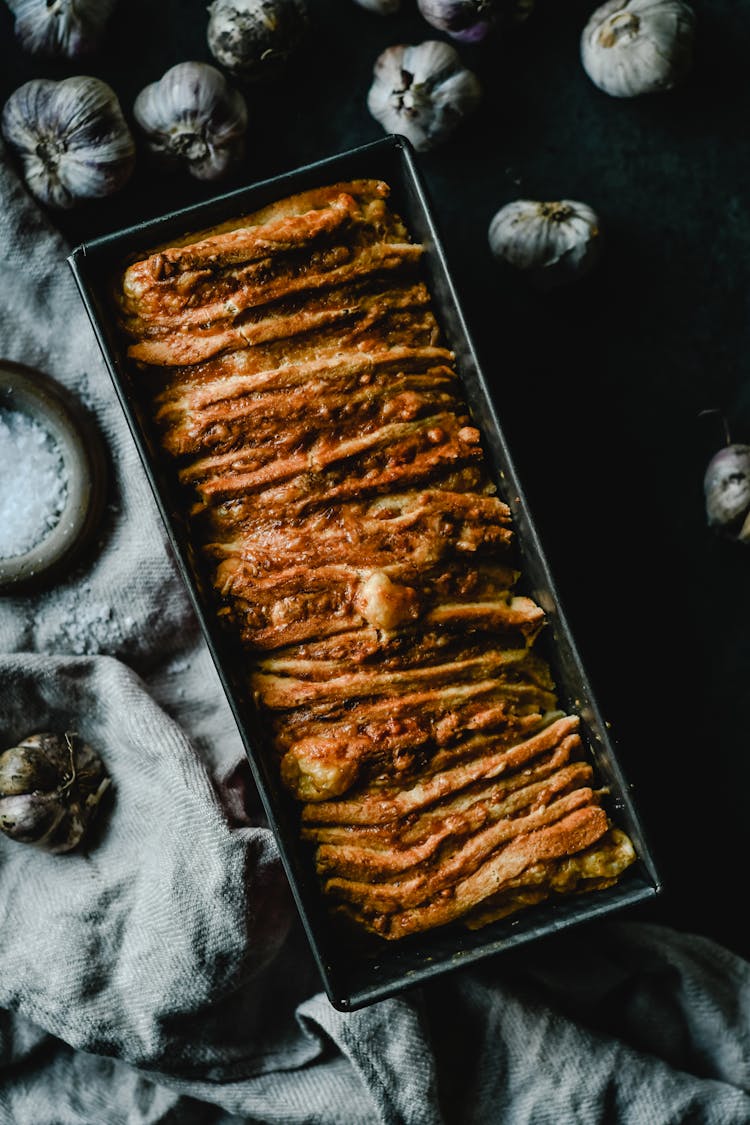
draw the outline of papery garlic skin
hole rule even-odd
[[[47,842],[54,838],[67,814],[64,804],[59,801],[55,794],[34,793],[0,796],[0,831],[10,836],[19,843],[28,843],[45,848]],[[65,832],[65,838],[71,849],[79,843],[82,836],[82,825],[79,820],[73,828],[71,833]]]
[[[169,69],[160,80],[145,87],[138,96],[134,105],[134,117],[147,138],[150,149],[157,154],[185,164],[192,175],[201,180],[211,181],[221,179],[244,155],[248,116],[245,99],[240,92],[231,88],[222,73],[212,66],[201,62],[183,62]]]
[[[704,476],[704,489],[706,513],[709,526],[717,532],[743,543],[750,543],[750,446],[734,443],[721,448],[710,461]]]
[[[591,17],[582,34],[580,47],[582,64],[589,77],[599,89],[614,97],[628,98],[670,89],[681,81],[689,70],[692,62],[695,17],[692,8],[682,0],[607,0]]]
[[[507,204],[496,213],[489,226],[488,239],[493,254],[527,275],[539,288],[549,288],[580,278],[590,271],[597,262],[601,247],[601,228],[598,216],[587,204],[570,200],[551,202],[517,200]]]
[[[369,90],[367,102],[369,111],[387,132],[405,135],[418,151],[430,150],[445,141],[467,116],[475,111],[481,99],[481,88],[476,75],[465,67],[455,49],[449,44],[439,41],[427,41],[417,46],[396,45],[387,49],[377,58],[374,69],[374,80]]]
[[[0,755],[0,831],[19,843],[31,844],[54,854],[71,851],[82,841],[110,781],[98,754],[74,734],[59,735],[46,732],[30,736]]]
[[[93,52],[99,45],[107,24],[116,4],[116,0],[8,0],[8,5],[15,18],[15,35],[21,47],[31,54],[41,56],[74,58]]]
[[[307,0],[215,0],[208,8],[210,15],[207,35],[209,49],[216,60],[234,75],[247,80],[255,80],[276,76],[303,44],[309,30],[309,17]]]
[[[114,91],[98,78],[79,76],[58,81],[35,79],[21,86],[9,98],[4,107],[0,124],[4,138],[20,157],[27,186],[36,198],[51,207],[69,209],[81,200],[107,196],[122,187],[131,175],[135,159],[135,144]]]
[[[468,43],[477,43],[482,41],[491,31],[498,17],[498,0],[417,0],[417,5],[422,16],[432,27],[445,32],[458,41]]]

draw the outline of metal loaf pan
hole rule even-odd
[[[411,146],[402,136],[390,137],[78,246],[68,258],[138,449],[197,615],[235,717],[269,821],[274,832],[296,903],[331,1004],[341,1010],[352,1010],[454,969],[649,898],[660,890],[659,879],[614,748],[595,701],[566,620],[467,328]],[[138,381],[130,370],[111,297],[113,281],[126,263],[160,245],[234,219],[297,192],[353,178],[378,178],[390,184],[392,204],[405,221],[412,236],[426,247],[423,264],[439,322],[450,347],[454,349],[470,407],[495,470],[497,483],[513,514],[522,568],[521,590],[536,599],[548,614],[548,628],[537,643],[551,663],[562,707],[581,715],[584,741],[601,783],[609,788],[608,809],[615,823],[630,835],[639,857],[614,887],[537,906],[473,932],[454,925],[396,942],[353,938],[331,921],[314,871],[311,850],[298,839],[298,807],[280,785],[272,755],[263,753],[253,704],[238,672],[238,653],[230,637],[218,625],[212,592],[191,539],[175,474],[139,398]]]

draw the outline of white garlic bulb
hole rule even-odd
[[[720,449],[710,461],[704,476],[704,489],[706,512],[709,526],[720,534],[744,543],[750,543],[750,445],[731,443]]]
[[[150,149],[157,154],[185,164],[192,175],[200,180],[218,180],[243,156],[247,123],[247,106],[242,94],[228,85],[224,75],[214,67],[201,62],[184,62],[171,67],[160,80],[145,87],[138,96],[134,105],[134,117],[146,135]]]
[[[29,843],[55,854],[70,851],[81,842],[110,782],[100,756],[74,733],[57,734],[45,732],[29,736],[0,755],[0,831],[20,843]]]
[[[396,45],[387,49],[377,58],[374,69],[374,80],[369,90],[367,103],[370,112],[386,132],[405,135],[418,151],[426,151],[445,141],[463,120],[477,108],[481,98],[481,88],[476,75],[465,67],[455,49],[449,44],[439,41],[427,41],[417,46]]]
[[[132,173],[135,157],[135,145],[114,91],[100,79],[86,76],[77,76],[58,81],[38,79],[26,83],[11,94],[3,109],[1,127],[4,138],[20,157],[27,185],[32,194],[49,206],[68,209],[80,200],[106,196],[122,187]]]
[[[8,5],[15,17],[15,34],[22,48],[33,55],[75,57],[92,52],[98,47],[107,23],[115,6],[116,0],[8,0]]]
[[[607,0],[590,18],[581,36],[581,60],[586,73],[598,88],[613,96],[626,98],[670,89],[684,77],[691,65],[694,30],[694,14],[692,8],[682,0]]]
[[[530,280],[541,288],[550,288],[582,276],[590,270],[598,259],[601,241],[600,222],[595,212],[586,204],[570,200],[547,202],[517,200],[507,204],[497,212],[491,221],[488,234],[490,247],[494,255],[527,274]]]
[[[307,0],[215,0],[209,7],[208,44],[211,52],[218,62],[236,76],[250,81],[275,76],[299,49],[306,38],[309,27]]]

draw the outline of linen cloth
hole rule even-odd
[[[39,729],[75,729],[101,751],[113,779],[92,844],[82,852],[56,858],[0,837],[0,1125],[138,1125],[255,1122],[284,1125],[392,1125],[589,1123],[739,1125],[750,1121],[750,965],[707,939],[628,921],[592,925],[346,1016],[334,1010],[324,996],[292,905],[272,836],[252,808],[229,816],[211,779],[242,760],[241,742],[173,564],[149,489],[65,261],[69,248],[25,192],[0,151],[0,356],[44,368],[80,396],[95,416],[111,455],[112,497],[95,551],[71,576],[44,595],[0,598],[0,746]]]

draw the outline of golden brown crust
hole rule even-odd
[[[315,846],[317,871],[339,912],[391,940],[462,918],[474,927],[550,896],[609,885],[633,859],[628,838],[613,834],[581,745],[578,718],[560,713],[548,665],[534,647],[545,616],[535,601],[517,591],[509,508],[496,495],[449,349],[443,345],[419,266],[421,251],[387,203],[388,185],[363,179],[300,193],[251,215],[171,244],[127,266],[116,298],[137,377],[151,396],[153,417],[187,498],[194,541],[216,595],[218,614],[247,652],[247,679],[286,787],[302,804],[302,835]]]

